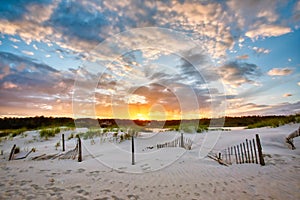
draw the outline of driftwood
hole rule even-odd
[[[15,156],[14,159],[14,160],[23,159],[27,158],[29,154],[33,152],[35,150],[33,149],[32,149],[28,152],[22,152]]]
[[[286,137],[286,143],[290,145],[293,150],[296,149],[296,148],[293,143],[293,138],[300,136],[300,126],[298,130],[296,130],[290,134]]]

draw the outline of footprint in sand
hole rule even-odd
[[[138,200],[139,198],[139,196],[137,195],[127,195],[127,197],[131,200]]]
[[[89,194],[90,193],[82,189],[81,189],[76,192],[85,196],[88,196]]]
[[[80,173],[87,171],[86,170],[82,168],[80,168],[75,172]]]
[[[111,196],[113,200],[125,200],[123,199],[118,197],[114,195]]]
[[[104,197],[102,198],[97,198],[93,200],[109,200],[109,198],[108,197]],[[112,196],[113,199],[116,200],[115,196]]]
[[[108,193],[111,193],[111,190],[109,189],[104,189],[102,190],[99,191],[106,194]]]

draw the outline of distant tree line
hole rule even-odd
[[[19,128],[33,129],[47,127],[52,127],[67,126],[74,127],[76,123],[76,127],[109,127],[111,128],[118,127],[118,125],[122,124],[122,126],[128,126],[132,125],[132,122],[138,126],[151,127],[177,128],[181,123],[188,124],[195,124],[199,123],[199,126],[209,126],[212,119],[188,120],[168,120],[164,122],[160,121],[152,120],[153,121],[136,120],[116,119],[98,119],[84,118],[75,120],[71,118],[61,117],[53,117],[35,116],[37,117],[19,118],[0,118],[0,130],[11,129],[21,129]],[[300,123],[300,113],[295,115],[285,116],[253,116],[231,117],[225,117],[225,122],[224,126],[229,127],[248,126],[248,128],[253,128],[266,126],[270,126],[275,127],[288,123]]]
[[[47,127],[69,126],[74,126],[74,121],[72,118],[60,117],[56,118],[52,117],[36,116],[37,117],[17,118],[0,118],[0,128],[1,130],[6,129],[21,129],[19,128],[33,129]]]

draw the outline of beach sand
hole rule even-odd
[[[240,143],[246,138],[252,139],[258,132],[261,138],[266,165],[262,166],[258,164],[234,164],[226,167],[207,157],[199,159],[198,152],[205,134],[197,134],[194,139],[195,144],[190,152],[179,148],[167,148],[147,156],[137,156],[135,165],[131,166],[130,153],[125,151],[124,155],[111,156],[117,148],[110,149],[107,143],[100,144],[97,140],[93,146],[89,140],[83,140],[83,162],[78,162],[74,160],[52,160],[34,161],[29,158],[44,153],[54,153],[62,150],[55,150],[54,144],[59,140],[60,135],[47,141],[40,141],[28,142],[37,131],[27,132],[28,136],[24,138],[18,136],[11,141],[1,141],[1,147],[4,151],[4,155],[0,156],[0,199],[116,199],[226,199],[300,199],[300,138],[295,138],[294,142],[297,150],[290,150],[284,142],[284,138],[291,132],[299,127],[299,124],[291,124],[276,128],[265,128],[246,130],[223,131],[213,150],[216,152],[221,149]],[[7,161],[10,150],[13,144],[30,148],[35,147],[37,151],[24,160]],[[150,144],[150,139],[144,140],[146,145],[141,145],[141,140],[137,140],[137,152],[142,153],[144,147]],[[67,150],[75,147],[75,140],[66,141]],[[118,148],[130,149],[130,141],[124,141]],[[159,137],[167,137],[169,133],[160,133]],[[107,166],[101,162],[108,162],[111,166]],[[178,156],[172,158],[173,154]],[[64,133],[67,135],[71,131]]]

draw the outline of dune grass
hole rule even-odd
[[[61,128],[56,127],[58,128],[54,128],[42,129],[40,132],[40,137],[43,138],[48,139],[50,137],[54,137],[58,132],[59,134],[61,130],[59,129]]]
[[[266,119],[261,121],[247,126],[248,129],[258,128],[265,127],[270,127],[274,128],[290,123],[300,123],[300,115],[290,115],[292,116],[281,117]]]

